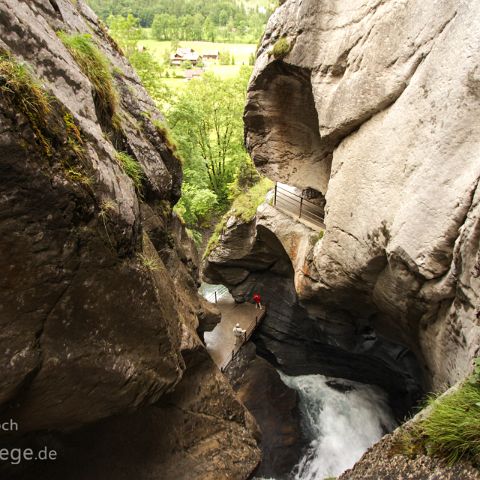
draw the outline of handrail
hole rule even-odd
[[[316,217],[319,219],[323,222],[324,221],[324,217],[314,212],[312,212],[308,210],[302,209],[302,216],[308,216],[308,215]],[[284,194],[280,192],[276,195],[278,196],[278,195],[282,197],[282,201],[284,201],[293,205],[298,205],[298,202],[295,202],[295,201],[283,196]]]
[[[275,183],[274,200],[274,206],[282,210],[282,206],[278,203],[284,203],[283,209],[292,213],[297,214],[298,209],[298,217],[306,219],[320,227],[324,227],[324,220],[323,209],[317,205],[301,196]]]
[[[308,203],[314,207],[319,208],[316,204],[307,199],[301,195],[299,195],[289,190],[284,187],[278,185],[278,181],[276,184],[277,190],[277,192],[283,190],[285,193],[286,191],[289,196],[294,196],[300,198],[298,199],[303,199],[303,203]]]
[[[242,348],[250,339],[256,329],[263,319],[265,318],[267,309],[265,305],[259,315],[255,315],[255,321],[251,323],[244,334],[244,338],[242,343],[237,350],[233,349],[230,357],[222,364],[220,368],[221,372],[223,372],[227,369],[231,362],[235,359]]]
[[[227,292],[228,292],[228,288],[226,286],[222,285],[221,287],[217,289],[213,292],[203,297],[211,303],[216,303],[218,302],[218,298],[222,296]]]

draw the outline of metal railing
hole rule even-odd
[[[228,292],[228,288],[225,286],[221,286],[213,292],[203,297],[211,303],[217,303],[219,298],[221,298]]]
[[[227,369],[230,364],[237,356],[243,346],[249,341],[255,330],[261,322],[266,316],[266,306],[264,306],[260,313],[255,315],[255,321],[251,323],[244,333],[244,338],[242,344],[232,350],[231,354],[227,360],[223,363],[220,369],[223,373]]]
[[[314,203],[276,183],[275,185],[274,198],[273,203],[275,207],[285,210],[297,216],[301,219],[304,219],[320,227],[325,228],[323,209]]]

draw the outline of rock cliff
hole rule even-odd
[[[480,121],[477,113],[480,102],[479,32],[480,4],[474,1],[366,0],[350,1],[287,0],[272,16],[260,46],[245,111],[246,143],[257,166],[267,176],[303,189],[312,188],[326,196],[325,235],[310,253],[308,297],[335,322],[335,318],[356,328],[365,324],[387,340],[409,347],[423,369],[426,388],[440,388],[457,382],[470,368],[472,358],[479,354],[480,217]]]
[[[256,215],[249,223],[232,216],[227,223],[219,244],[209,255],[203,270],[203,276],[210,283],[227,285],[237,302],[250,301],[254,292],[260,292],[263,301],[267,308],[267,315],[253,337],[258,353],[289,375],[314,374],[318,373],[378,385],[389,393],[391,404],[398,418],[402,418],[419,399],[422,393],[423,379],[422,372],[413,353],[398,341],[393,341],[374,331],[368,321],[348,313],[342,304],[336,308],[325,307],[322,297],[316,295],[317,274],[313,263],[315,254],[321,248],[323,231],[314,230],[292,217],[290,213],[280,211],[272,206],[267,201],[258,208]]]
[[[213,327],[219,315],[197,297],[198,260],[195,248],[171,208],[179,198],[182,178],[181,165],[166,137],[163,120],[121,51],[83,0],[5,0],[0,5],[0,263],[0,349],[3,363],[0,384],[0,410],[2,418],[12,418],[20,425],[17,436],[2,431],[2,446],[48,442],[58,450],[59,461],[47,467],[46,478],[152,478],[153,473],[160,478],[209,478],[247,478],[259,460],[254,422],[205,352],[197,333]],[[8,471],[8,478],[39,478],[39,466],[34,462]]]

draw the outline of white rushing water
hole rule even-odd
[[[340,379],[333,379],[318,375],[293,376],[280,375],[285,384],[299,393],[299,404],[302,417],[302,427],[310,443],[307,451],[291,475],[294,480],[322,480],[328,477],[335,477],[351,467],[359,460],[363,453],[386,433],[394,429],[396,424],[384,393],[376,387]],[[342,392],[327,385],[329,379],[352,388],[350,391]]]

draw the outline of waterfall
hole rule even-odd
[[[354,465],[361,457],[365,451],[385,434],[397,427],[388,403],[386,394],[376,387],[345,380],[328,378],[321,375],[288,376],[280,373],[282,379],[286,385],[298,392],[300,413],[302,417],[302,427],[309,443],[307,450],[295,468],[290,478],[297,480],[322,480],[329,477],[336,477]]]

